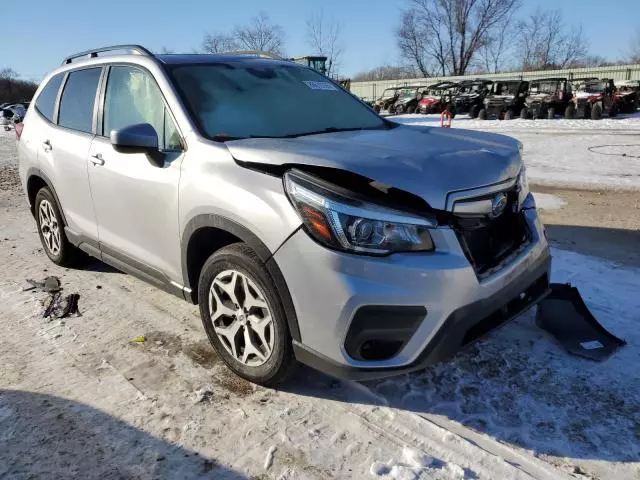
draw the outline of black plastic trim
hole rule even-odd
[[[289,290],[283,275],[275,260],[271,251],[258,237],[245,227],[236,222],[225,217],[213,214],[202,214],[194,217],[186,225],[182,235],[181,247],[183,282],[186,289],[191,290],[191,294],[187,301],[196,304],[197,293],[190,283],[188,268],[188,260],[187,256],[189,242],[194,233],[203,228],[216,228],[232,234],[253,249],[264,264],[274,283],[283,305],[291,336],[296,341],[301,340],[297,316]]]
[[[42,170],[32,167],[27,170],[26,179],[26,186],[28,186],[29,182],[32,177],[37,177],[43,180],[52,193],[55,199],[57,204],[64,223],[66,226],[68,223],[63,208],[52,182]],[[35,205],[30,205],[30,209],[35,218]],[[27,194],[27,201],[30,201],[28,197],[28,191]]]
[[[389,377],[422,369],[429,365],[450,358],[463,346],[465,334],[485,319],[501,312],[511,302],[518,299],[521,293],[529,290],[538,291],[540,282],[544,282],[546,286],[541,293],[522,301],[519,308],[504,315],[497,326],[502,326],[546,297],[550,292],[548,275],[550,271],[551,259],[548,251],[528,268],[526,273],[521,275],[518,279],[492,296],[465,306],[455,311],[448,317],[416,360],[409,364],[397,367],[377,368],[356,367],[339,363],[304,345],[298,341],[293,342],[295,358],[301,362],[325,373],[340,378],[357,381],[363,381]]]
[[[385,305],[367,305],[359,308],[352,318],[344,343],[346,351],[352,359],[361,361],[370,359],[362,351],[365,344],[373,342],[394,344],[392,348],[386,352],[377,352],[380,356],[375,359],[380,360],[385,360],[395,357],[400,350],[407,344],[427,314],[427,309],[423,306]]]

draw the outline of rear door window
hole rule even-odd
[[[35,104],[36,109],[48,120],[51,122],[55,121],[53,117],[55,104],[59,90],[64,74],[61,73],[53,76],[39,94]]]
[[[91,68],[82,70],[71,72],[65,85],[60,102],[58,124],[64,127],[88,133],[92,132],[93,117],[95,98],[100,77],[101,72],[101,68]]]

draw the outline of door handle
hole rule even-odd
[[[52,146],[49,140],[45,140],[42,144],[43,150],[46,152],[48,152],[52,150]]]
[[[91,156],[91,161],[94,165],[99,166],[97,165],[101,166],[105,164],[105,160],[103,158],[101,153],[97,153],[92,155]]]

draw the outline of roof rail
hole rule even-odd
[[[214,55],[250,55],[259,57],[264,58],[269,58],[279,60],[285,60],[284,58],[278,55],[273,53],[256,50],[242,50],[238,51],[234,51],[220,52]]]
[[[96,58],[99,53],[111,51],[124,50],[128,50],[133,53],[145,56],[153,56],[153,53],[147,49],[139,45],[133,44],[127,44],[123,45],[119,45],[111,46],[95,49],[84,51],[67,57],[63,60],[62,65],[69,64],[75,59],[86,56],[90,58]]]

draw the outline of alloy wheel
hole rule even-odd
[[[263,292],[256,285],[248,276],[236,270],[225,270],[217,275],[212,282],[209,294],[209,311],[214,330],[225,350],[237,361],[246,366],[257,367],[267,362],[273,352],[274,344],[274,326],[272,316]]]
[[[60,253],[61,240],[60,227],[52,205],[47,199],[40,201],[39,208],[39,223],[40,229],[44,242],[45,246],[50,253],[55,256]]]

